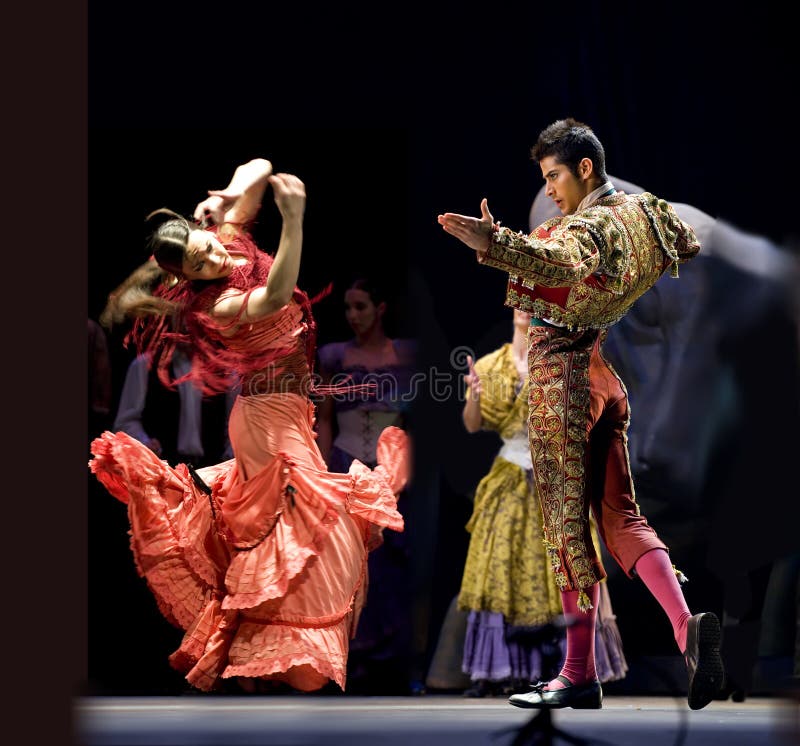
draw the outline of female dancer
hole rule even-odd
[[[382,527],[403,530],[403,521],[396,509],[396,496],[407,480],[406,436],[399,428],[387,428],[379,439],[374,470],[355,460],[347,474],[328,473],[313,436],[314,408],[307,395],[317,390],[312,374],[316,331],[309,298],[295,286],[299,271],[306,196],[303,184],[295,175],[272,172],[271,162],[258,158],[237,168],[229,185],[198,204],[192,222],[165,208],[149,215],[151,258],[111,295],[104,319],[136,318],[130,335],[141,351],[151,352],[162,381],[171,386],[189,379],[207,395],[229,388],[231,372],[238,374],[242,389],[230,413],[229,432],[235,459],[195,471],[190,464],[169,465],[127,434],[106,432],[92,443],[91,469],[114,496],[128,505],[134,558],[166,618],[187,632],[169,661],[195,687],[209,691],[234,676],[246,691],[255,691],[257,680],[280,681],[302,691],[317,690],[332,680],[344,689],[348,646],[362,606],[367,550],[378,543]],[[248,229],[268,185],[284,222],[274,259],[257,248]],[[192,370],[180,379],[170,380],[169,363],[175,344],[189,344],[193,351]]]
[[[344,293],[345,317],[355,336],[347,341],[330,343],[320,347],[318,353],[321,374],[324,380],[373,380],[376,384],[376,389],[357,397],[327,397],[320,403],[318,423],[320,449],[332,471],[346,471],[355,457],[368,465],[374,465],[377,439],[382,429],[392,425],[403,427],[403,414],[409,403],[410,380],[414,370],[415,346],[413,340],[389,338],[382,322],[388,306],[383,294],[374,282],[366,278],[357,278]]]

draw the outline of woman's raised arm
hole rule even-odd
[[[257,213],[272,170],[271,162],[262,158],[257,158],[237,167],[229,184],[224,190],[208,190],[209,197],[198,204],[193,214],[194,220],[204,224],[210,219],[217,225],[227,222],[232,223],[246,223],[253,219]]]
[[[303,220],[306,198],[304,183],[292,174],[273,174],[268,180],[273,189],[275,201],[283,219],[282,229],[279,244],[265,287],[258,288],[251,293],[247,301],[247,306],[241,318],[245,321],[267,315],[281,308],[289,302],[298,280],[303,236]],[[238,313],[243,301],[243,294],[232,296],[222,297],[214,307],[214,315],[231,316]]]

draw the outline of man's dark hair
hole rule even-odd
[[[595,175],[602,181],[607,180],[604,149],[600,141],[589,126],[572,118],[567,118],[552,123],[539,134],[537,141],[531,150],[532,158],[538,162],[549,156],[554,156],[557,162],[566,165],[574,175],[578,175],[578,165],[583,158],[588,158],[592,161]]]

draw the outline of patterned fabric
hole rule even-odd
[[[502,613],[510,624],[524,626],[542,625],[561,612],[561,601],[554,577],[542,545],[542,522],[540,506],[533,490],[530,473],[503,458],[496,458],[489,472],[478,485],[472,515],[466,527],[471,534],[458,603],[460,609]],[[510,343],[477,360],[474,366],[482,382],[481,408],[482,426],[509,438],[524,430],[528,407],[528,383],[520,387]]]
[[[459,597],[459,609],[501,612],[513,625],[530,626],[544,624],[561,612],[561,599],[542,542],[543,529],[540,508],[527,472],[511,462],[496,458],[489,472],[478,485],[473,513],[466,527],[471,535]]]
[[[535,334],[541,327],[531,327],[529,351],[530,392],[529,401],[529,440],[545,524],[545,545],[555,573],[555,580],[561,590],[584,589],[606,576],[591,540],[589,529],[589,502],[584,499],[587,485],[586,464],[588,440],[589,382],[590,352],[597,338],[597,332],[579,332],[562,335]]]
[[[678,264],[695,256],[700,247],[692,228],[679,219],[671,205],[651,194],[631,195],[618,193],[598,200],[592,207],[575,214],[548,220],[529,235],[514,232],[504,227],[495,232],[487,252],[478,261],[510,273],[505,305],[531,312],[536,318],[546,318],[571,329],[604,328],[618,321],[641,295],[653,285],[668,267],[676,278]]]

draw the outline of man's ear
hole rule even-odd
[[[594,171],[593,163],[591,159],[585,156],[578,164],[578,172],[583,180],[587,180],[593,175]]]

